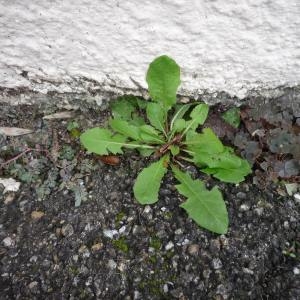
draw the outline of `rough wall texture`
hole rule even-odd
[[[182,83],[181,94],[195,96],[207,93],[224,92],[229,95],[242,98],[254,92],[260,93],[282,87],[292,87],[300,84],[300,0],[251,0],[206,1],[202,0],[155,0],[147,1],[133,0],[129,1],[107,0],[98,1],[88,0],[38,1],[0,0],[0,86],[1,90],[20,89],[36,92],[83,93],[98,94],[101,100],[101,92],[141,91],[146,85],[144,79],[148,64],[155,57],[162,54],[171,55],[182,67]]]

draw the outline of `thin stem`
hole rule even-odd
[[[193,162],[193,160],[186,157],[181,156],[177,156],[179,160],[180,159],[188,162]]]
[[[121,144],[125,147],[130,148],[139,148],[150,149],[154,149],[157,147],[148,145],[131,144]]]
[[[184,168],[184,165],[179,161],[177,159],[173,158],[173,161],[177,163],[180,167]]]
[[[164,135],[167,140],[168,138],[168,136],[164,128],[162,128],[163,132]]]
[[[192,103],[184,105],[183,105],[177,112],[172,119],[170,125],[170,130],[172,130],[174,125],[175,120],[177,119],[178,115],[180,115],[181,111],[187,108],[187,106],[189,107],[196,104],[197,103]]]
[[[194,119],[186,128],[182,134],[183,137],[195,122],[197,120],[195,119]]]
[[[26,149],[12,158],[6,161],[0,165],[0,169],[4,168],[7,165],[17,160],[21,157],[27,153],[32,151],[39,152],[45,152],[48,156],[48,151],[44,149],[38,149],[30,148],[26,148]]]
[[[188,149],[181,149],[181,151],[183,151],[192,155],[196,153],[195,152],[187,150]]]

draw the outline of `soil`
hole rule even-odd
[[[137,152],[126,152],[120,159],[120,164],[114,166],[105,164],[97,157],[86,153],[78,143],[78,130],[104,124],[109,112],[91,109],[73,112],[72,119],[60,119],[46,120],[42,117],[55,111],[46,111],[37,105],[12,107],[3,104],[0,109],[0,125],[34,129],[32,134],[15,137],[0,136],[0,178],[14,178],[22,183],[17,192],[5,192],[0,184],[0,281],[1,299],[216,299],[300,299],[300,199],[286,192],[285,181],[274,175],[270,180],[268,172],[259,167],[261,160],[253,159],[253,175],[248,176],[246,181],[238,185],[222,183],[198,172],[195,167],[187,165],[186,169],[196,178],[203,179],[208,187],[218,186],[224,195],[230,219],[230,229],[227,235],[218,235],[198,227],[178,205],[184,200],[173,187],[176,181],[169,172],[164,179],[157,204],[142,206],[134,199],[132,189],[137,174],[148,163],[149,159],[140,157]],[[238,131],[233,131],[235,136],[244,135],[250,123],[245,120]],[[296,170],[289,178],[288,182],[296,182],[299,175]],[[275,158],[264,148],[264,152],[270,162]],[[221,107],[212,109],[217,114]],[[249,152],[240,150],[245,157]],[[24,151],[18,159],[13,158]]]

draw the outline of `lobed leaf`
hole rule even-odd
[[[102,155],[106,155],[110,152],[114,154],[123,153],[121,147],[126,143],[126,137],[118,134],[114,135],[110,130],[96,127],[86,131],[80,136],[80,140],[84,147],[89,151],[98,154]]]
[[[134,185],[133,189],[135,198],[137,199],[139,203],[144,204],[152,204],[158,201],[158,193],[161,182],[163,177],[167,171],[166,163],[168,163],[168,156],[164,156],[158,161],[153,163],[148,167],[142,170],[142,171],[138,176]]]
[[[223,234],[227,233],[229,220],[228,219],[228,215],[225,203],[223,199],[222,195],[219,190],[215,187],[210,191],[206,189],[204,183],[199,180],[193,180],[190,175],[184,173],[177,168],[173,166],[172,169],[176,178],[181,184],[175,186],[180,193],[187,198],[187,201],[181,204],[180,206],[185,209],[189,216],[199,225],[211,231],[216,233]]]
[[[200,151],[196,152],[193,156],[193,159],[196,164],[205,165],[211,168],[217,168],[230,169],[239,168],[241,165],[242,159],[234,154],[232,151],[232,149],[228,147],[224,147],[224,151],[223,152],[215,153],[209,153],[205,151]]]
[[[225,168],[215,167],[217,168],[207,168],[201,169],[202,172],[213,175],[216,178],[224,182],[233,183],[240,183],[240,182],[245,180],[245,176],[246,176],[251,173],[251,168],[249,164],[246,160],[241,159],[238,157],[236,157],[240,159],[240,163],[239,167]]]
[[[224,149],[224,147],[222,143],[212,130],[209,128],[204,128],[201,134],[196,133],[191,131],[187,133],[185,144],[187,145],[188,150],[195,152],[197,152],[218,153],[222,152]]]
[[[232,148],[223,146],[222,143],[210,128],[204,128],[201,134],[190,132],[187,135],[185,145],[186,143],[188,151],[192,156],[192,161],[198,166],[207,168],[201,169],[204,173],[210,174],[219,179],[225,182],[237,183],[243,181],[245,178],[251,171],[249,163],[235,154]]]
[[[160,102],[162,103],[163,107],[167,110],[173,106],[176,102],[176,95],[178,87],[180,83],[180,68],[174,60],[167,56],[164,55],[157,58],[151,63],[147,72],[146,79],[148,85],[149,93],[153,101]]]

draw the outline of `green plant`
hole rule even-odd
[[[228,123],[232,126],[236,128],[238,128],[240,124],[240,110],[238,108],[234,107],[222,114],[222,118]]]
[[[133,189],[135,197],[140,204],[152,204],[158,201],[158,194],[162,179],[169,168],[173,171],[174,176],[180,183],[175,188],[188,199],[180,205],[197,224],[211,231],[222,234],[228,231],[228,215],[222,195],[216,186],[211,190],[207,190],[204,183],[199,180],[194,180],[191,176],[180,169],[182,160],[192,163],[199,167],[201,171],[225,182],[236,183],[243,181],[245,176],[251,172],[248,162],[235,155],[234,150],[223,144],[210,128],[203,128],[201,133],[197,132],[198,127],[203,125],[208,115],[209,107],[204,103],[176,104],[176,95],[180,80],[180,69],[174,60],[166,56],[160,56],[150,64],[146,78],[148,84],[151,101],[144,101],[132,96],[125,96],[112,104],[112,117],[109,121],[110,129],[97,127],[85,131],[81,136],[81,142],[88,151],[102,155],[123,153],[122,148],[137,149],[144,156],[152,156],[156,159],[138,175]]]

